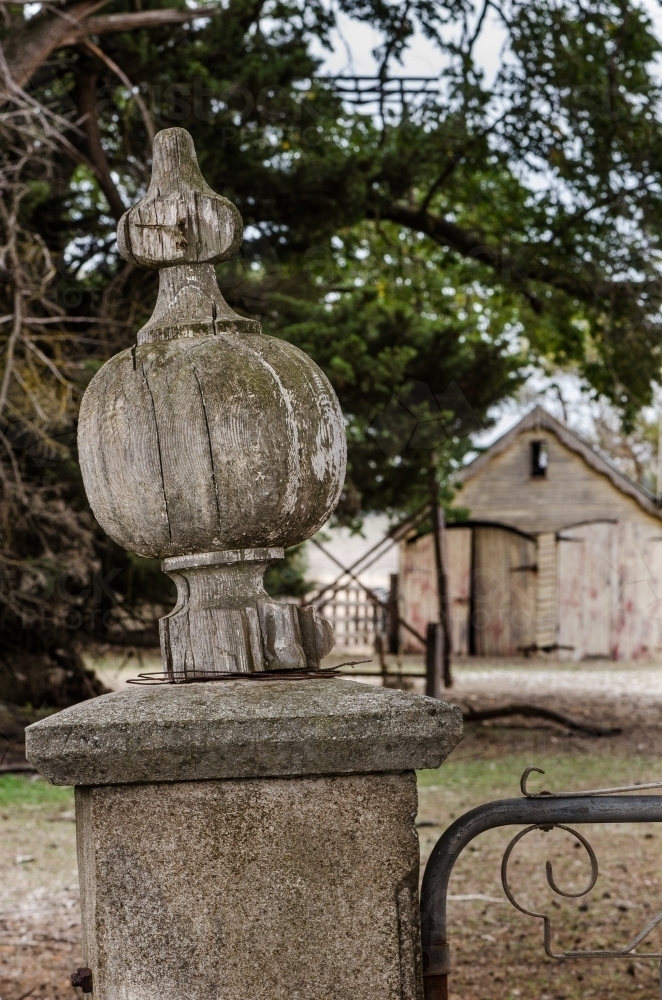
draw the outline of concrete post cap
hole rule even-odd
[[[235,680],[181,685],[134,687],[75,705],[26,728],[26,756],[50,782],[60,785],[116,785],[138,783],[264,777],[393,772],[438,767],[462,737],[463,723],[460,708],[430,698],[338,678],[283,680]]]

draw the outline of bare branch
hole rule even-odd
[[[183,11],[174,9],[130,12],[97,17],[91,17],[109,0],[75,0],[58,7],[50,4],[18,31],[9,34],[4,48],[9,72],[16,86],[24,87],[39,67],[59,48],[79,44],[88,35],[155,27],[167,24],[182,23],[204,17],[209,17],[221,12],[222,8],[200,8]]]
[[[148,108],[140,94],[120,67],[105,53],[98,46],[86,39],[81,44],[86,49],[104,63],[121,81],[131,92],[134,99],[141,113],[150,143],[153,144],[155,134],[155,128]]]
[[[68,382],[63,376],[55,364],[28,338],[23,338],[23,341],[28,349],[32,350],[42,362],[51,372],[58,381],[63,384],[68,386]]]
[[[22,479],[14,451],[5,434],[0,429],[0,441],[4,446],[11,463],[15,484],[18,490],[20,498],[24,503],[27,502]],[[7,481],[3,471],[1,477],[5,483]]]
[[[22,296],[19,288],[15,284],[14,293],[14,321],[11,333],[7,343],[2,381],[0,384],[0,416],[1,416],[6,404],[13,367],[15,347],[21,332],[22,316]]]
[[[75,2],[67,4],[60,10],[53,10],[36,15],[19,31],[10,33],[6,41],[5,53],[8,70],[15,84],[19,87],[24,87],[39,67],[48,59],[52,52],[63,45],[72,32],[72,24],[81,29],[85,20],[106,4],[109,0],[75,0]]]
[[[48,324],[73,323],[100,324],[104,324],[111,322],[119,326],[125,326],[130,324],[117,321],[110,321],[105,318],[82,316],[72,316],[61,315],[52,317],[25,317],[24,323],[29,326],[38,326]],[[7,317],[0,317],[0,322],[12,318],[12,316]]]
[[[31,402],[35,411],[40,418],[46,423],[48,422],[47,416],[44,412],[37,398],[26,383],[18,370],[14,369],[13,376]]]
[[[116,220],[120,219],[126,209],[112,177],[108,161],[102,145],[96,110],[96,99],[98,75],[94,72],[88,72],[82,69],[78,75],[78,86],[77,91],[78,105],[83,121],[83,125],[86,135],[90,157],[95,166],[95,172],[102,190],[105,195],[112,213]]]
[[[165,25],[185,23],[203,17],[209,17],[220,13],[221,8],[180,10],[168,8],[162,9],[106,15],[87,18],[78,30],[74,30],[60,45],[77,45],[86,36],[151,28]]]

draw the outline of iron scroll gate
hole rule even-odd
[[[559,895],[575,898],[585,895],[594,887],[598,876],[598,863],[592,847],[584,837],[566,824],[584,823],[662,822],[662,795],[619,795],[615,793],[662,787],[662,782],[574,793],[529,793],[526,786],[528,776],[533,771],[544,773],[539,767],[527,767],[520,782],[524,798],[499,800],[476,807],[457,819],[444,833],[435,846],[427,863],[421,890],[421,931],[425,1000],[447,1000],[450,968],[450,949],[447,932],[447,892],[453,867],[463,849],[478,835],[490,829],[513,825],[526,825],[510,842],[504,854],[501,867],[502,884],[507,898],[520,911],[543,921],[544,949],[549,957],[560,960],[584,957],[593,957],[662,959],[662,953],[639,953],[634,950],[662,920],[661,911],[622,949],[614,950],[553,952],[551,924],[548,915],[525,908],[514,898],[508,882],[508,862],[514,846],[532,830],[562,829],[572,834],[586,850],[591,868],[589,884],[579,892],[565,893],[555,885],[551,863],[546,861],[547,884]],[[660,970],[662,1000],[662,962]]]

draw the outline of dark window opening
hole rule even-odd
[[[549,462],[547,441],[543,440],[531,441],[531,477],[546,477],[548,465]]]

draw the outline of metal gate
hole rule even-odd
[[[534,795],[527,790],[528,775],[534,771],[545,774],[539,767],[526,767],[520,782],[523,798],[493,801],[477,807],[455,820],[437,842],[427,863],[421,889],[421,933],[425,1000],[448,1000],[448,977],[452,969],[446,907],[449,881],[454,865],[463,849],[480,833],[503,826],[520,825],[526,826],[512,838],[504,853],[501,868],[501,880],[506,897],[520,912],[542,921],[544,951],[548,957],[561,961],[584,958],[647,959],[662,960],[662,952],[639,953],[635,950],[662,921],[662,911],[656,914],[640,932],[620,949],[555,951],[552,920],[549,914],[525,907],[514,896],[508,880],[508,865],[513,849],[526,835],[535,830],[550,831],[557,828],[569,832],[586,851],[590,865],[590,875],[587,886],[578,892],[566,893],[557,887],[550,861],[546,863],[547,883],[556,894],[576,898],[587,895],[595,886],[599,873],[596,855],[586,838],[566,824],[589,823],[662,822],[662,796],[619,794],[643,789],[662,788],[662,782],[558,794],[544,792]],[[662,1000],[662,963],[660,969],[660,996]]]

